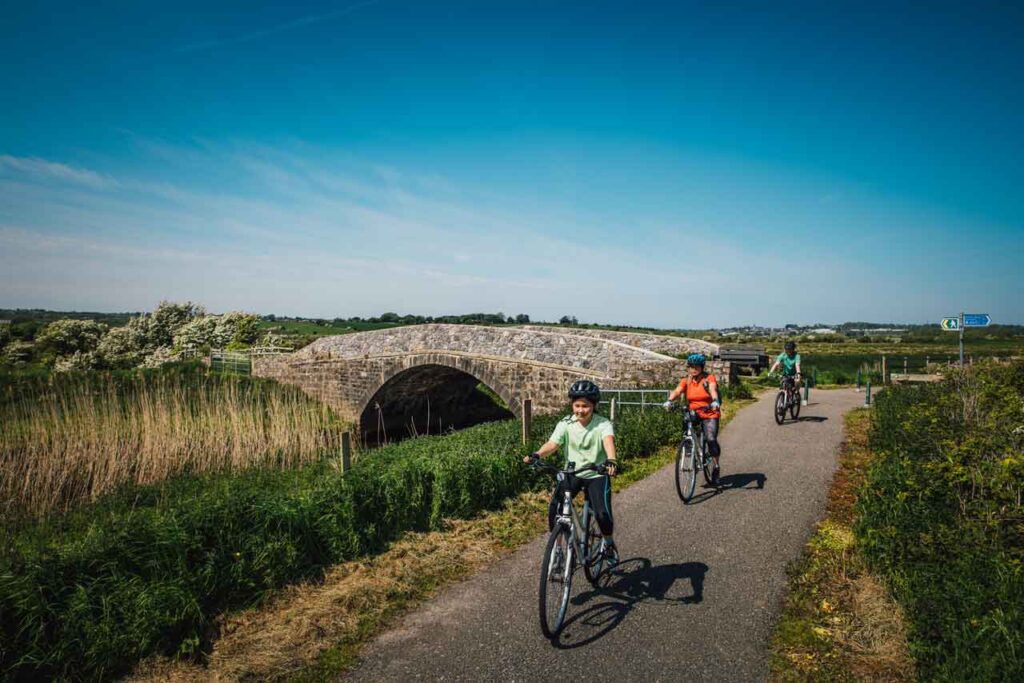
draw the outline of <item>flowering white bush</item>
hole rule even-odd
[[[220,339],[225,340],[224,346],[248,346],[255,342],[259,333],[258,325],[260,320],[256,315],[248,314],[237,311],[232,311],[218,317],[217,330]]]
[[[145,320],[147,351],[151,352],[162,346],[170,346],[177,331],[192,320],[205,315],[205,309],[198,305],[191,302],[180,304],[164,301],[149,315],[140,319]]]
[[[217,319],[213,316],[204,316],[195,318],[178,329],[173,338],[173,346],[178,349],[192,351],[204,350],[225,345],[227,342],[219,343],[217,332]]]
[[[144,327],[137,322],[143,318],[132,318],[126,326],[111,329],[101,341],[96,350],[99,361],[104,367],[113,368],[128,368],[138,366],[145,357],[145,350],[146,340]]]
[[[90,352],[96,349],[102,338],[108,332],[108,325],[89,320],[83,320],[65,319],[52,322],[46,326],[36,339],[36,344],[39,351],[54,357],[68,356],[81,352]]]
[[[73,354],[59,357],[55,360],[54,367],[54,372],[65,372],[82,371],[92,369],[99,365],[99,357],[95,351],[77,351]]]
[[[13,340],[6,344],[0,352],[0,364],[13,365],[19,365],[27,362],[31,360],[34,348],[32,343],[19,340]]]
[[[148,368],[156,368],[161,366],[166,363],[176,361],[180,359],[180,354],[176,352],[170,347],[160,347],[147,356],[143,361],[141,367]]]

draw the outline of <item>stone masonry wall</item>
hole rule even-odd
[[[522,328],[532,330],[555,331],[568,335],[592,337],[617,342],[656,353],[675,356],[684,356],[693,353],[702,353],[709,356],[718,354],[720,349],[719,345],[702,340],[674,336],[590,329],[527,325]]]
[[[258,356],[252,358],[252,374],[299,386],[304,392],[332,406],[343,417],[356,423],[379,389],[393,378],[410,369],[431,365],[460,370],[478,379],[499,394],[515,414],[520,414],[524,398],[531,398],[538,414],[565,410],[567,388],[575,379],[588,378],[607,388],[673,387],[685,373],[684,361],[610,340],[545,331],[453,325],[422,325],[381,331],[322,338],[299,352],[285,356]],[[725,385],[733,378],[731,364],[713,360],[709,367]],[[429,344],[448,344],[439,349]]]
[[[613,340],[569,334],[565,332],[520,328],[441,324],[426,324],[320,338],[292,356],[302,358],[359,358],[400,353],[418,353],[436,350],[450,350],[476,355],[526,360],[580,369],[598,373],[606,373],[615,366],[648,361],[669,361],[670,357]]]

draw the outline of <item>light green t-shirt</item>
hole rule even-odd
[[[558,422],[548,441],[558,444],[568,463],[572,461],[577,469],[590,464],[599,465],[607,459],[603,441],[605,436],[614,436],[613,422],[595,413],[585,428],[574,415],[567,416]],[[594,478],[602,475],[592,471],[579,474],[580,478]]]
[[[799,353],[795,353],[791,359],[785,351],[778,356],[777,361],[781,364],[783,376],[794,376],[796,373],[796,366],[801,362]]]

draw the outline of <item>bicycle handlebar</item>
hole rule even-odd
[[[575,475],[589,471],[594,471],[600,474],[607,474],[609,460],[598,465],[590,464],[577,469],[569,469],[568,465],[573,463],[567,463],[566,469],[559,468],[539,458],[532,458],[530,466],[557,474],[560,473],[566,475]],[[619,470],[620,466],[616,461],[609,461],[614,463],[615,467]]]

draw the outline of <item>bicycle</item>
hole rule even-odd
[[[581,517],[577,511],[570,492],[565,490],[563,501],[546,545],[541,568],[539,590],[539,617],[542,631],[546,637],[553,638],[559,633],[564,623],[571,591],[572,579],[577,567],[582,564],[586,578],[596,588],[608,559],[602,544],[603,538],[588,499],[584,503]],[[603,474],[607,472],[607,465],[588,465],[577,470],[573,462],[567,462],[564,470],[538,459],[533,461],[532,466],[554,473],[558,482],[564,481],[568,476],[593,471]],[[581,536],[580,529],[585,530]]]
[[[713,481],[712,472],[713,462],[706,443],[699,415],[694,410],[685,410],[683,417],[685,432],[677,449],[675,473],[675,479],[677,492],[684,504],[688,504],[694,495],[698,470],[702,470],[706,484],[710,485]]]
[[[801,402],[795,376],[784,376],[781,382],[780,389],[776,397],[774,414],[776,423],[781,426],[785,420],[786,411],[788,410],[793,420],[797,419],[799,415],[801,406]]]

